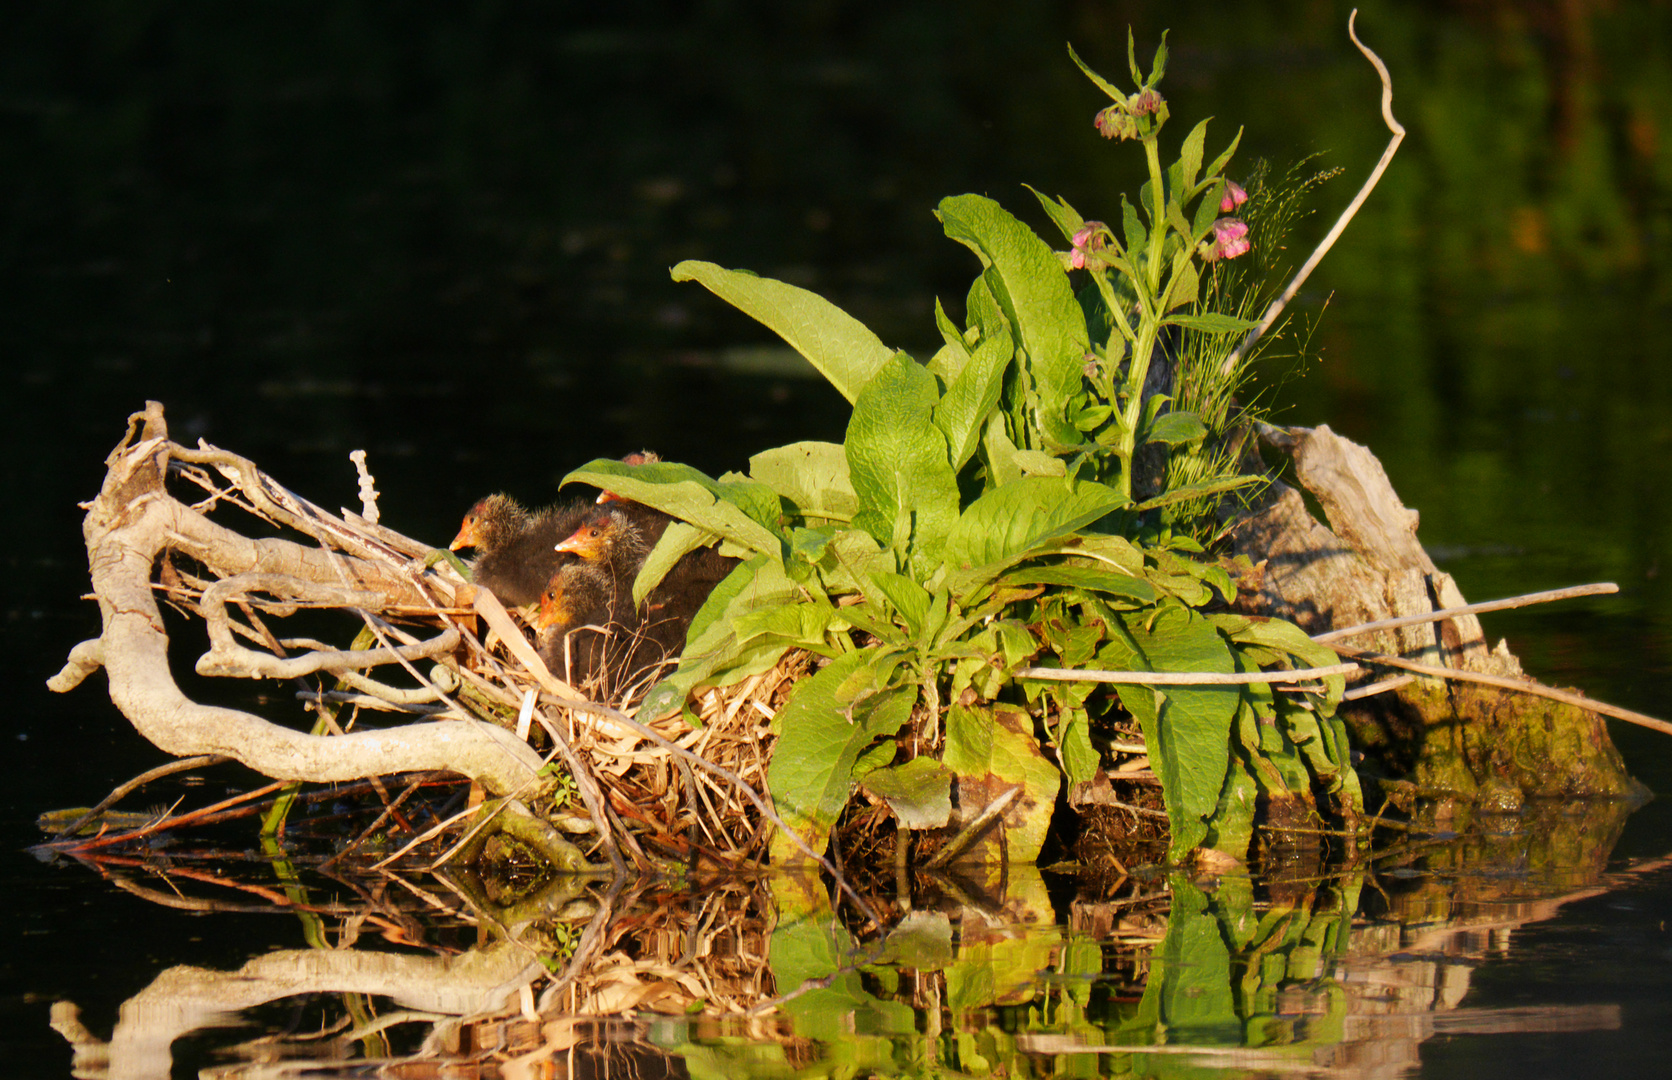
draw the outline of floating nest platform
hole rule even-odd
[[[635,867],[639,870],[742,870],[763,863],[771,825],[763,806],[775,711],[809,662],[800,652],[733,687],[705,692],[692,703],[693,722],[678,714],[641,724],[633,706],[659,673],[641,672],[609,700],[593,700],[554,675],[540,658],[528,619],[469,583],[434,547],[378,524],[373,481],[362,469],[363,510],[332,513],[283,487],[243,457],[202,442],[190,448],[170,440],[161,406],[154,402],[131,419],[98,496],[88,504],[84,529],[104,631],[76,647],[50,687],[65,692],[103,666],[115,704],[143,735],[169,754],[232,759],[277,780],[335,783],[400,774],[456,773],[473,782],[490,811],[465,809],[413,849],[431,860],[459,849],[480,856],[485,836],[457,840],[466,827],[532,847],[564,871]],[[291,681],[298,710],[284,720],[188,695],[171,674],[164,603],[204,630],[208,646],[194,664],[199,676]],[[240,510],[247,518],[235,528],[221,520]]]

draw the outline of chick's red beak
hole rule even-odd
[[[458,532],[449,545],[449,550],[455,551],[468,547],[474,547],[478,545],[476,522],[473,516],[467,516],[462,523]]]
[[[583,525],[567,538],[555,546],[556,551],[570,553],[588,561],[598,559],[601,554],[603,532],[596,525]]]

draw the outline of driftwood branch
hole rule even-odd
[[[1672,723],[1595,700],[1578,693],[1549,687],[1530,679],[1507,677],[1425,664],[1347,646],[1331,645],[1336,651],[1370,664],[1384,665],[1432,677],[1481,684],[1546,698],[1667,734],[1672,734]]]
[[[455,956],[437,957],[331,949],[286,950],[255,958],[235,971],[223,972],[188,966],[171,967],[125,1003],[108,1044],[100,1046],[76,1020],[76,1007],[64,1001],[53,1005],[53,1026],[67,1035],[74,1031],[78,1061],[87,1055],[105,1058],[110,1077],[165,1077],[173,1073],[172,1044],[182,1036],[268,1001],[314,994],[354,993],[391,998],[398,1004],[424,1013],[456,1017],[495,1010],[547,972],[536,957],[514,942],[504,941]]]
[[[101,664],[107,672],[112,700],[141,734],[165,751],[178,756],[220,753],[278,780],[340,781],[394,772],[450,770],[478,780],[498,794],[533,785],[542,760],[529,746],[502,729],[472,719],[326,737],[300,733],[241,710],[201,704],[184,695],[170,673],[167,638],[150,576],[158,557],[169,549],[194,558],[224,580],[256,575],[206,590],[210,607],[224,612],[224,600],[251,586],[291,600],[355,594],[356,605],[399,609],[438,610],[436,591],[450,601],[452,589],[432,571],[419,576],[399,569],[405,555],[379,562],[275,539],[251,540],[214,523],[171,497],[163,484],[174,459],[211,464],[236,481],[243,496],[276,519],[341,549],[389,557],[393,549],[355,536],[350,527],[272,483],[244,459],[209,448],[188,451],[169,442],[160,403],[131,418],[127,435],[107,460],[108,474],[83,523],[93,586],[104,628],[96,643],[81,644],[49,687],[68,691]],[[353,662],[330,656],[309,670],[361,669],[373,663],[432,655],[457,643],[449,631],[418,647],[352,654]],[[230,632],[219,639],[220,654],[244,675],[295,674],[286,662],[233,647]],[[214,648],[207,659],[211,670],[222,670]]]
[[[1285,683],[1355,673],[1363,668],[1357,663],[1343,663],[1324,667],[1298,669],[1283,671],[1235,673],[1084,670],[1042,667],[1028,667],[1016,670],[1017,677],[1056,681],[1071,681],[1144,685],[1239,685]]]
[[[1377,71],[1382,87],[1381,109],[1385,124],[1392,133],[1392,137],[1369,177],[1326,235],[1288,284],[1281,295],[1269,305],[1260,322],[1226,358],[1220,368],[1225,374],[1233,371],[1260,337],[1266,333],[1335,243],[1375,188],[1405,137],[1406,131],[1394,117],[1391,109],[1392,95],[1391,76],[1381,58],[1358,38],[1355,27],[1357,8],[1349,15],[1348,32],[1351,40]]]
[[[342,608],[364,608],[376,606],[382,598],[377,593],[302,580],[287,574],[250,572],[222,579],[204,590],[199,604],[212,642],[210,651],[200,658],[195,669],[200,675],[263,678],[294,678],[320,672],[340,673],[407,660],[429,658],[449,653],[460,643],[459,631],[449,628],[427,642],[393,648],[315,651],[287,660],[241,647],[234,640],[226,610],[226,601],[242,599],[255,591],[307,601],[312,605]]]

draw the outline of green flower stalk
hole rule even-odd
[[[1248,198],[1242,187],[1220,176],[1241,137],[1203,171],[1206,120],[1185,137],[1178,160],[1164,169],[1159,141],[1169,115],[1166,101],[1156,89],[1166,67],[1167,51],[1164,36],[1147,75],[1139,68],[1130,31],[1127,53],[1136,90],[1125,93],[1090,69],[1070,48],[1070,55],[1083,72],[1113,100],[1095,116],[1094,124],[1102,136],[1118,141],[1135,140],[1143,146],[1148,176],[1135,208],[1123,198],[1121,235],[1099,222],[1086,222],[1062,200],[1040,199],[1071,243],[1065,266],[1089,272],[1107,313],[1110,332],[1105,342],[1096,342],[1087,366],[1095,392],[1109,410],[1111,423],[1091,434],[1093,441],[1118,462],[1118,469],[1101,469],[1123,496],[1133,498],[1133,461],[1138,448],[1151,438],[1167,401],[1142,395],[1151,360],[1165,326],[1175,325],[1213,334],[1244,330],[1243,320],[1194,313],[1202,271],[1197,266],[1243,255],[1252,249],[1247,224],[1236,218],[1218,216],[1236,209]]]

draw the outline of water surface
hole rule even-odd
[[[1146,43],[1171,26],[1173,115],[1246,128],[1243,154],[1286,162],[1314,152],[1344,169],[1292,243],[1298,253],[1346,201],[1382,146],[1373,78],[1344,40],[1340,4],[917,4],[889,6],[634,5],[609,13],[534,5],[395,13],[352,3],[274,14],[137,3],[28,11],[0,42],[0,285],[12,404],[4,498],[13,511],[3,638],[14,676],[13,777],[0,804],[13,851],[30,842],[39,809],[88,802],[164,756],[134,736],[93,681],[63,698],[41,687],[73,643],[95,632],[75,503],[93,493],[128,413],[162,399],[178,436],[200,435],[255,459],[281,480],[329,507],[356,501],[349,449],[367,448],[391,526],[439,543],[476,495],[500,488],[543,502],[571,466],[647,446],[716,473],[773,444],[840,436],[846,417],[838,396],[784,363],[759,330],[665,269],[687,256],[750,268],[821,290],[902,348],[933,348],[932,298],[956,302],[976,267],[929,214],[944,194],[983,191],[1035,221],[1022,181],[1066,196],[1090,216],[1109,216],[1134,164],[1090,130],[1098,98],[1064,59],[1062,41],[1117,73],[1128,21]],[[1300,360],[1268,365],[1269,399],[1288,423],[1327,423],[1377,451],[1437,556],[1472,600],[1598,579],[1620,582],[1620,595],[1486,618],[1539,676],[1654,715],[1672,714],[1672,451],[1668,241],[1672,234],[1672,16],[1663,4],[1442,6],[1382,3],[1363,8],[1359,27],[1391,64],[1410,137],[1384,182],[1295,308],[1318,327]],[[1568,904],[1469,959],[1465,1009],[1619,1004],[1615,1030],[1494,1034],[1441,1031],[1412,1048],[1431,1075],[1560,1075],[1600,1060],[1625,1073],[1648,1059],[1668,1008],[1667,877],[1660,870]],[[263,950],[302,947],[290,917],[200,917],[143,902],[77,870],[13,856],[6,876],[14,936],[0,995],[9,1072],[64,1076],[69,1055],[46,1021],[49,1001],[72,998],[105,1036],[120,1004],[177,963],[232,971]],[[1604,871],[1672,852],[1672,821],[1654,804],[1626,822]],[[1615,730],[1632,771],[1658,792],[1672,791],[1672,757],[1660,736]]]

